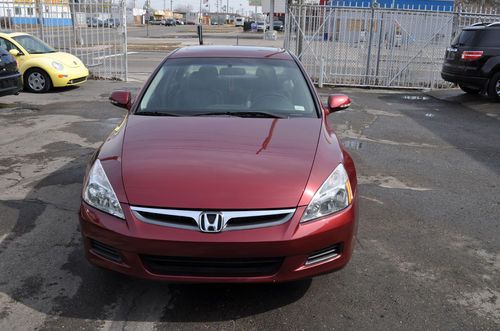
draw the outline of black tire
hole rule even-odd
[[[28,69],[24,75],[24,86],[25,90],[34,93],[44,93],[48,91],[52,88],[52,83],[50,78],[48,74],[43,70],[39,68],[32,68]]]
[[[482,91],[481,90],[480,88],[471,87],[459,84],[460,89],[465,92],[469,94],[478,94]]]
[[[495,101],[500,102],[500,71],[499,71],[494,74],[490,80],[490,82],[488,88],[488,96],[495,100]]]

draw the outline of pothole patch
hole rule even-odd
[[[1,108],[0,110],[0,114],[3,115],[23,114],[29,114],[38,112],[41,110],[38,108],[26,106],[19,106],[21,107],[7,108]]]

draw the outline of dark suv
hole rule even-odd
[[[461,89],[467,93],[476,94],[481,92],[485,92],[497,101],[500,101],[500,22],[490,24],[478,23],[464,29],[456,36],[452,42],[451,47],[447,49],[446,55],[441,74],[444,80],[458,84]]]
[[[13,95],[17,94],[21,91],[23,86],[21,73],[19,72],[16,60],[0,43],[0,96]]]

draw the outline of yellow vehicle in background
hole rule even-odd
[[[16,59],[19,65],[19,70],[23,74],[24,84],[24,89],[31,92],[40,93],[47,92],[53,87],[61,87],[78,85],[84,83],[87,79],[89,72],[81,60],[75,56],[68,53],[59,52],[39,39],[26,33],[0,33],[0,47],[10,52]]]

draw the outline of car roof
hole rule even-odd
[[[28,33],[18,32],[11,32],[13,33],[5,32],[0,32],[1,35],[7,36],[12,38],[13,37],[21,36],[25,35],[29,35]]]
[[[480,30],[499,29],[500,29],[500,22],[496,22],[494,23],[489,24],[485,23],[479,23],[463,28],[463,30],[469,31]]]
[[[237,58],[268,58],[286,60],[293,60],[292,56],[284,49],[267,47],[241,46],[186,46],[188,47],[181,48],[169,56],[169,58],[196,58],[219,57],[230,58],[228,57]]]

